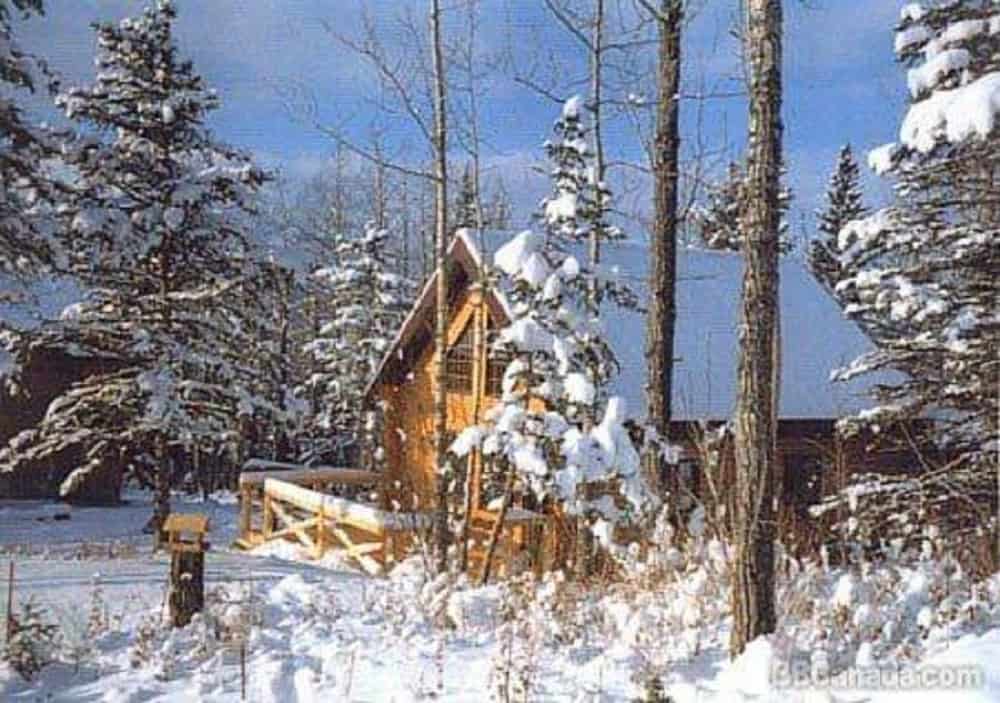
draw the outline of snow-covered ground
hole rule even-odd
[[[371,579],[341,566],[335,555],[321,564],[304,561],[291,544],[251,555],[230,550],[236,507],[227,499],[177,504],[176,509],[207,512],[213,521],[212,550],[207,559],[208,605],[205,616],[183,630],[171,631],[161,623],[167,567],[165,557],[151,555],[149,539],[141,531],[151,509],[144,495],[137,494],[122,508],[72,510],[71,520],[52,521],[52,509],[38,503],[0,503],[0,550],[15,563],[17,604],[32,595],[63,629],[63,662],[50,666],[31,684],[0,663],[0,701],[240,701],[239,644],[246,632],[246,699],[252,701],[629,701],[638,699],[646,672],[660,673],[675,703],[788,701],[808,703],[1000,701],[1000,580],[969,587],[953,570],[930,563],[912,569],[878,568],[862,575],[808,570],[783,585],[778,599],[784,625],[781,635],[757,642],[734,664],[727,658],[726,550],[709,542],[693,557],[665,549],[666,570],[655,582],[638,573],[628,584],[586,593],[559,579],[475,588],[443,579],[426,581],[418,559],[409,560],[386,579]],[[979,672],[973,687],[962,689],[893,690],[889,678],[885,690],[835,687],[818,690],[777,688],[770,675],[804,642],[861,666],[894,662],[902,671]],[[836,622],[843,632],[824,641]]]

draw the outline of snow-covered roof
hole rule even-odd
[[[24,283],[0,273],[0,322],[10,327],[21,330],[33,329],[47,321],[57,319],[71,306],[83,297],[79,287],[72,279],[60,277],[48,277],[29,283]],[[0,377],[10,371],[12,360],[0,343]]]
[[[739,311],[743,265],[741,255],[686,247],[678,251],[677,317],[674,354],[673,416],[677,420],[727,419],[735,410]],[[868,340],[807,271],[801,260],[784,256],[780,265],[782,368],[779,415],[785,419],[831,419],[858,412],[871,404],[866,393],[877,380],[871,377],[833,383],[829,374],[873,348]],[[641,311],[627,311],[609,305],[602,318],[621,367],[610,391],[625,398],[629,415],[642,416],[645,411],[645,317]],[[430,336],[420,334],[422,318],[433,317],[434,280],[431,276],[385,357],[371,386],[377,385],[390,367],[409,364],[415,357],[402,351],[409,343],[430,344]],[[620,278],[631,286],[644,306],[648,300],[647,282],[649,253],[645,245],[633,242],[605,244],[602,250],[602,265],[619,271]],[[495,252],[513,236],[512,232],[460,230],[449,249],[453,264],[472,267],[492,264]],[[510,310],[502,289],[492,291],[498,312]]]
[[[673,396],[673,412],[676,420],[730,418],[735,408],[739,312],[743,262],[739,254],[688,248],[678,251],[677,315]],[[829,373],[871,349],[871,344],[854,323],[845,318],[836,303],[818,284],[799,259],[784,256],[780,265],[782,375],[779,416],[786,419],[828,419],[859,411],[870,404],[865,394],[874,382],[870,379],[831,383]],[[610,391],[626,399],[630,416],[645,414],[645,314],[609,306],[602,319],[622,368]],[[648,301],[648,248],[643,244],[629,242],[604,245],[602,249],[602,265],[619,270],[621,278],[637,293],[642,306]],[[460,233],[478,262],[491,262],[496,251],[512,237],[510,232]]]

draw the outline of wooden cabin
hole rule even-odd
[[[911,464],[896,448],[874,450],[870,437],[841,442],[834,429],[837,418],[865,407],[872,379],[833,384],[829,373],[871,348],[866,338],[813,279],[801,261],[787,256],[781,263],[782,379],[779,407],[779,495],[793,524],[809,523],[805,508],[844,483],[841,473],[901,468]],[[742,258],[735,254],[691,249],[679,252],[678,318],[676,331],[672,439],[684,448],[675,479],[696,496],[703,488],[698,437],[703,430],[732,416],[736,397],[736,367]],[[385,504],[412,511],[430,510],[434,503],[433,377],[436,279],[429,279],[383,361],[369,390],[370,399],[384,404]],[[489,352],[491,333],[508,323],[508,303],[501,287],[483,287],[484,272],[512,233],[458,231],[448,251],[449,295],[445,381],[447,385],[447,431],[452,435],[482,420],[484,413],[497,401],[506,361]],[[645,401],[644,314],[609,307],[602,318],[622,368],[610,391],[624,398],[632,415],[641,421]],[[648,253],[642,244],[626,243],[605,246],[602,264],[615,270],[645,300]],[[488,501],[480,485],[478,460],[470,460],[473,516],[489,522]],[[538,535],[514,525],[511,536],[516,548],[539,551]],[[559,550],[550,519],[541,552]]]
[[[368,391],[370,402],[380,403],[384,410],[383,419],[386,474],[382,484],[384,507],[415,513],[432,511],[435,501],[435,453],[432,409],[433,405],[434,341],[436,274],[428,280],[381,365]],[[466,428],[482,422],[485,412],[499,400],[501,382],[508,360],[486,353],[491,335],[508,321],[504,298],[482,285],[482,250],[471,244],[472,233],[460,230],[449,250],[449,288],[450,294],[445,371],[447,406],[447,431],[452,438]],[[501,547],[505,565],[522,552],[525,560],[541,568],[545,516],[521,504],[508,512]],[[466,468],[471,472],[471,537],[482,546],[496,518],[479,480],[479,460],[473,457]],[[472,548],[470,555],[473,562],[482,557],[482,548]]]
[[[87,505],[112,505],[120,502],[123,475],[121,462],[108,462],[79,482],[67,496],[60,495],[60,488],[67,476],[84,462],[88,447],[80,442],[67,442],[58,452],[44,460],[23,459],[15,463],[7,462],[4,450],[10,443],[19,441],[18,435],[35,427],[44,417],[51,402],[74,385],[92,375],[114,372],[122,366],[112,360],[74,355],[61,348],[36,346],[24,362],[16,384],[8,384],[4,374],[0,372],[0,498],[17,499],[64,499],[72,503]]]
[[[23,432],[36,426],[44,416],[51,402],[74,384],[93,374],[111,372],[120,367],[110,360],[94,358],[39,343],[33,346],[27,357],[21,361],[16,383],[10,378],[15,360],[0,345],[0,498],[29,499],[58,499],[61,482],[82,462],[87,448],[78,443],[68,442],[51,461],[43,462],[28,460],[12,465],[6,461],[3,450]],[[58,319],[66,307],[80,300],[81,292],[70,279],[51,278],[28,283],[0,274],[0,321],[22,330],[33,330]],[[114,504],[120,500],[121,474],[118,466],[109,466],[78,483],[73,493],[66,498],[72,502],[91,504]]]

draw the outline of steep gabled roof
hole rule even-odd
[[[739,254],[689,248],[678,251],[677,316],[673,397],[674,418],[680,420],[729,418],[735,409],[739,311],[743,261]],[[867,392],[875,381],[860,378],[846,383],[830,382],[830,372],[871,349],[871,344],[812,277],[800,260],[785,256],[780,265],[782,356],[782,381],[779,402],[782,419],[828,419],[855,412],[868,405]],[[610,391],[625,398],[632,416],[645,414],[645,314],[608,305],[601,317],[622,368]],[[477,278],[479,265],[490,264],[496,251],[511,238],[511,232],[459,232],[450,249],[454,283],[464,286]],[[434,278],[430,279],[379,369],[380,380],[392,366],[398,375],[415,356],[403,350],[416,342],[421,351],[432,337],[419,338],[419,329],[433,329]],[[642,244],[629,242],[604,245],[601,265],[614,271],[637,292],[641,304],[648,300],[648,248]],[[507,307],[502,290],[493,289],[487,298],[502,318]]]
[[[374,376],[368,387],[368,393],[379,383],[399,382],[427,346],[432,342],[436,315],[436,288],[438,272],[436,270],[425,283],[399,331],[384,355]],[[483,247],[473,242],[474,233],[461,228],[454,236],[447,251],[449,264],[449,294],[453,302],[468,287],[480,278],[484,261],[482,257]],[[488,296],[488,304],[495,309],[494,314],[497,319],[506,319],[505,300],[500,296],[494,293]]]

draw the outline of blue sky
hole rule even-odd
[[[358,35],[363,10],[371,16],[391,51],[404,51],[414,44],[399,28],[395,18],[408,11],[424,24],[427,0],[176,0],[180,15],[176,31],[179,44],[224,102],[210,125],[224,140],[254,152],[265,163],[281,167],[292,178],[304,178],[320,170],[332,151],[331,141],[309,124],[291,119],[285,106],[291,85],[315,99],[322,122],[341,124],[360,140],[368,134],[376,81],[363,62],[332,39],[327,26],[347,35]],[[849,140],[860,152],[894,139],[904,104],[905,81],[891,54],[892,32],[900,4],[897,0],[787,0],[786,10],[785,98],[786,154],[795,200],[791,221],[796,231],[817,205],[839,145]],[[526,210],[544,194],[545,181],[532,171],[557,111],[554,103],[518,85],[503,72],[491,79],[481,110],[488,145],[483,156],[492,173],[502,173],[519,209]],[[137,0],[47,0],[47,16],[20,23],[15,30],[24,46],[45,56],[67,83],[89,82],[93,74],[94,35],[88,24],[97,19],[116,19],[145,5]],[[562,62],[568,75],[585,71],[584,58],[567,35],[547,16],[540,0],[482,0],[481,51],[485,54],[507,53],[523,68],[542,46]],[[685,93],[705,84],[727,91],[738,89],[736,47],[727,32],[735,2],[728,0],[698,0],[702,7],[687,29]],[[701,135],[708,145],[737,153],[744,139],[745,101],[736,97],[702,103]],[[635,132],[617,123],[607,130],[611,153],[631,160],[637,154]],[[420,138],[400,121],[389,128],[398,148],[408,154],[419,154]],[[688,150],[694,142],[695,102],[686,100],[682,119]],[[461,19],[458,0],[444,1],[449,14],[447,29],[454,34]],[[872,199],[886,197],[886,186],[866,176]],[[641,183],[633,197],[644,204],[647,186]],[[635,93],[649,93],[639,84]]]

